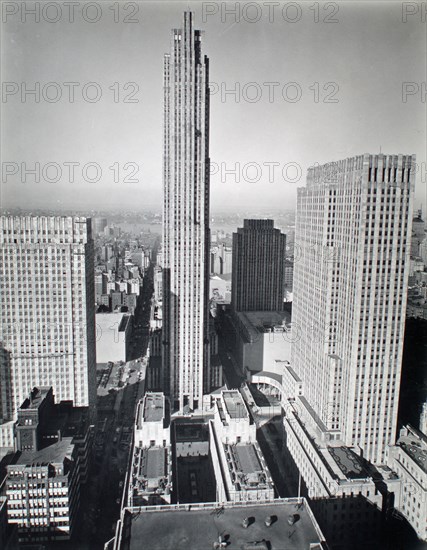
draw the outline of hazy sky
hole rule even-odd
[[[189,6],[195,13],[196,27],[205,30],[204,51],[210,58],[211,104],[211,156],[214,172],[211,179],[211,206],[213,210],[276,208],[291,209],[295,206],[296,188],[304,185],[307,166],[365,153],[416,153],[419,166],[416,203],[426,202],[426,24],[419,13],[402,15],[402,2],[340,2],[336,4],[296,3],[273,3],[233,2],[97,2],[76,2],[73,22],[67,5],[54,1],[46,12],[42,1],[38,10],[40,21],[22,11],[21,2],[3,2],[2,47],[2,206],[96,208],[161,206],[162,194],[163,53],[168,53],[171,27],[181,27],[182,13]],[[39,162],[40,183],[22,169],[34,169]],[[39,83],[39,97],[24,92],[34,87]],[[408,83],[406,101],[402,101],[402,85]],[[224,12],[235,8],[240,15]],[[125,96],[137,102],[123,102]],[[237,96],[226,91],[236,88]],[[100,94],[99,102],[90,101]],[[69,101],[74,89],[74,102]]]

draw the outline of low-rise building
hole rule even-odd
[[[40,542],[54,540],[65,540],[71,537],[79,505],[80,486],[88,481],[88,476],[93,436],[93,427],[89,422],[89,409],[84,407],[74,407],[68,402],[55,404],[52,387],[34,388],[19,408],[15,427],[17,452],[7,467],[6,487],[8,522],[17,526],[20,542]]]
[[[274,312],[267,311],[251,312],[232,312],[231,317],[232,329],[234,333],[234,344],[232,348],[234,356],[241,369],[247,369],[255,372],[265,370],[269,371],[276,360],[291,361],[291,346],[292,340],[291,317],[287,311]]]
[[[129,313],[116,312],[114,313],[96,313],[96,326],[97,332],[96,351],[97,363],[104,363],[120,361],[127,361],[129,353],[129,345],[132,332],[132,317]]]
[[[270,500],[274,499],[274,485],[267,465],[256,438],[256,426],[252,420],[243,398],[238,390],[227,390],[222,392],[215,402],[215,413],[214,420],[210,422],[210,448],[217,486],[217,501],[222,502],[230,501],[235,502]]]
[[[179,544],[192,549],[212,548],[217,549],[230,547],[245,550],[326,550],[328,547],[323,534],[305,498],[287,498],[268,502],[246,503],[223,503],[181,504],[162,507],[124,508],[117,526],[115,538],[104,546],[109,550],[134,550],[144,548],[152,550],[175,550]]]
[[[138,402],[134,432],[134,442],[131,465],[128,473],[127,504],[131,506],[138,506],[170,503],[172,487],[172,457],[170,435],[170,423],[168,403],[163,393],[157,392],[147,392],[142,400]]]
[[[8,501],[8,522],[18,526],[19,538],[21,542],[39,542],[53,540],[66,540],[70,538],[74,525],[79,502],[79,477],[77,449],[69,436],[43,449],[19,453],[15,463],[7,466],[6,494]]]
[[[387,461],[390,468],[397,473],[402,481],[401,492],[395,499],[395,506],[405,517],[422,540],[427,541],[427,436],[409,425],[401,429],[399,438],[396,444],[388,448],[388,457]]]

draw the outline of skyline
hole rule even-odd
[[[264,8],[261,20],[253,24],[243,20],[233,24],[233,15],[224,16],[220,2],[217,14],[202,14],[202,3],[191,2],[197,27],[205,31],[206,53],[213,62],[211,74],[211,153],[214,172],[211,177],[212,211],[224,209],[224,195],[229,208],[267,208],[282,203],[285,210],[295,207],[296,189],[304,185],[307,167],[368,152],[416,154],[418,165],[415,207],[426,202],[425,104],[422,100],[422,84],[425,79],[425,34],[422,23],[413,16],[403,23],[401,5],[377,2],[361,6],[351,2],[338,4],[337,23],[314,23],[315,13],[302,4],[301,19],[295,23],[285,22],[279,11],[271,24]],[[105,208],[113,205],[126,209],[138,202],[161,206],[162,98],[162,58],[168,47],[167,33],[188,4],[147,2],[138,5],[137,24],[115,23],[106,8],[100,21],[90,26],[77,14],[73,25],[63,19],[54,24],[44,21],[22,23],[19,14],[8,16],[3,35],[3,81],[17,84],[3,100],[3,163],[16,163],[18,172],[2,181],[2,208],[18,207],[23,195],[33,207]],[[40,180],[47,163],[58,163],[62,172],[59,183],[36,184],[32,175],[21,184],[21,161],[32,167],[35,162],[40,162]],[[82,99],[83,85],[91,81],[99,84],[103,96],[93,104]],[[43,100],[43,85],[48,82],[58,83],[62,98],[55,104]],[[23,83],[29,87],[40,81],[40,103],[34,103],[28,94],[26,104],[20,101]],[[84,182],[96,174],[90,167],[85,175],[79,174],[86,163],[97,163],[103,172],[99,183]],[[420,91],[402,100],[402,82],[419,83]],[[74,104],[67,101],[66,82],[77,82]],[[114,103],[114,97],[133,94],[138,103]],[[301,100],[294,103],[282,99],[283,86],[289,97],[302,92]],[[74,183],[69,183],[69,162],[78,162]],[[235,163],[240,163],[240,183],[228,172]],[[240,84],[239,98],[226,93],[236,82]],[[139,85],[139,93],[131,85],[124,89],[125,84],[134,82]],[[94,87],[85,89],[88,97],[97,91]],[[323,103],[327,95],[339,103]],[[140,182],[124,183],[125,175]],[[49,178],[55,175],[55,167],[49,167]],[[259,102],[248,101],[261,92]],[[328,82],[339,86],[322,89]],[[48,93],[52,96],[58,88],[50,87]],[[283,181],[282,169],[286,173],[290,181]]]

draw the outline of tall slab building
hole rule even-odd
[[[283,309],[284,293],[284,272],[286,248],[286,236],[278,229],[274,228],[274,221],[269,219],[244,219],[244,228],[238,228],[237,233],[233,233],[232,262],[232,306],[237,311],[279,311]]]
[[[94,282],[94,258],[90,220],[82,217],[63,217],[1,216],[0,221],[0,264],[2,276],[0,287],[1,318],[0,323],[0,374],[2,422],[10,420],[33,387],[52,386],[58,401],[69,400],[76,406],[89,406],[94,412],[96,405],[96,372]]]
[[[162,362],[164,390],[170,396],[172,408],[179,411],[189,408],[194,410],[200,407],[204,391],[208,391],[209,381],[208,306],[209,290],[209,93],[208,58],[202,55],[202,32],[193,28],[193,13],[185,12],[182,29],[172,29],[171,52],[164,57],[164,151],[163,174],[164,189],[163,240],[164,267],[163,274],[163,336]]]
[[[324,424],[348,445],[359,445],[367,459],[374,463],[383,463],[387,444],[395,442],[405,318],[415,172],[415,156],[367,154],[309,169],[306,188],[298,188],[295,244],[292,363],[304,384],[306,398]]]

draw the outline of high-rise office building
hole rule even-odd
[[[186,406],[193,410],[200,407],[204,391],[208,390],[209,380],[208,310],[209,290],[209,97],[208,58],[202,55],[201,31],[193,29],[193,14],[186,11],[182,29],[173,29],[171,39],[171,53],[166,55],[164,61],[164,159],[163,268],[163,340],[162,363],[165,392],[171,397],[172,409],[182,411]]]
[[[278,229],[274,228],[274,221],[267,219],[245,219],[243,228],[238,228],[237,233],[233,233],[232,262],[232,305],[235,311],[275,311],[283,309],[284,293],[284,272],[286,248],[286,236]]]
[[[89,406],[94,412],[96,404],[96,383],[94,269],[93,245],[90,220],[82,217],[25,217],[4,216],[0,218],[1,312],[1,337],[3,351],[0,355],[0,368],[3,386],[9,390],[1,393],[1,399],[9,395],[10,402],[1,407],[9,415],[15,415],[17,409],[34,386],[52,386],[58,401],[69,400],[76,406]]]
[[[395,442],[405,318],[415,171],[415,156],[366,154],[308,170],[307,187],[298,189],[295,242],[300,256],[294,264],[294,281],[292,366],[303,381],[308,402],[326,426],[348,445],[359,446],[369,461],[383,464],[386,445]]]

